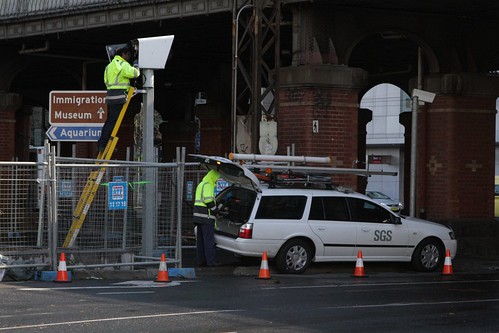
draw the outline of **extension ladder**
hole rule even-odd
[[[73,213],[73,221],[63,244],[63,248],[68,248],[73,246],[96,194],[101,181],[105,173],[107,161],[110,160],[115,149],[118,139],[117,134],[124,116],[128,107],[130,101],[134,94],[135,90],[132,86],[128,93],[126,102],[123,106],[121,110],[108,142],[104,150],[99,152],[96,164],[104,166],[91,172],[89,176],[79,201]]]

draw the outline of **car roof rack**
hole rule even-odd
[[[279,171],[269,170],[268,168],[262,169],[257,166],[250,167],[248,164],[248,169],[253,172],[260,181],[267,184],[269,188],[285,187],[302,188],[315,188],[320,189],[335,190],[343,192],[353,192],[353,190],[334,183],[332,180],[331,175],[323,174],[308,174],[299,172],[297,173],[290,169]]]
[[[239,161],[240,164],[254,173],[261,182],[268,183],[269,187],[284,186],[295,186],[310,187],[332,189],[344,192],[348,192],[354,190],[332,183],[332,174],[352,174],[367,177],[371,175],[387,175],[396,176],[398,172],[389,172],[365,169],[347,168],[335,168],[331,167],[332,161],[331,157],[290,156],[276,155],[242,154],[230,153],[228,158],[233,161]],[[315,166],[307,166],[306,163],[321,164],[329,165],[327,167]],[[297,162],[302,165],[296,165]]]

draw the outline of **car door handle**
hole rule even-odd
[[[372,230],[370,229],[362,228],[362,231],[365,232],[369,232]]]
[[[324,231],[328,230],[324,227],[318,227],[318,229],[317,227],[318,231]]]

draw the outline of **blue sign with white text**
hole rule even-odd
[[[108,189],[108,210],[114,210],[127,209],[127,194],[128,190],[127,186],[127,182],[110,182]]]
[[[216,183],[215,192],[215,196],[217,195],[226,188],[230,186],[230,183],[224,180],[220,179],[218,179]]]
[[[96,126],[51,126],[46,133],[47,137],[52,141],[76,141],[89,142],[96,141],[100,138],[102,126],[94,127]]]

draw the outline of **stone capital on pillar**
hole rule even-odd
[[[341,65],[335,65],[319,64],[317,65],[309,65],[286,67],[280,68],[280,86],[289,88],[294,87],[331,87],[353,89],[364,89],[368,83],[368,73],[364,70],[360,68],[352,68]]]
[[[22,103],[22,96],[16,93],[9,93],[4,91],[0,91],[0,111],[15,111],[21,107]]]
[[[423,90],[429,91],[438,95],[444,94],[461,95],[472,95],[491,96],[498,97],[499,85],[499,77],[495,76],[488,76],[483,74],[473,73],[454,73],[450,74],[429,74],[424,77],[423,84]],[[412,79],[410,82],[410,90],[416,87],[416,79]]]

